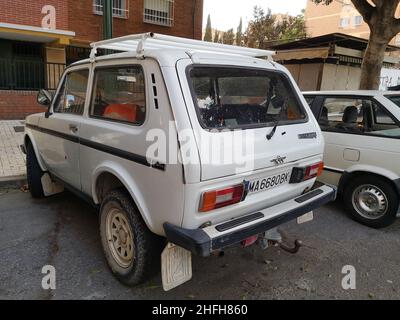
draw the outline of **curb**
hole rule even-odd
[[[17,176],[14,176],[0,177],[0,187],[15,187],[19,188],[27,184],[26,175],[21,175]]]

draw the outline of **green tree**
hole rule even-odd
[[[380,82],[380,75],[383,64],[385,54],[387,47],[390,42],[400,31],[400,19],[397,18],[396,13],[400,0],[351,0],[352,3],[362,16],[364,20],[368,25],[370,30],[370,36],[368,46],[365,52],[362,67],[360,89],[378,89]],[[315,3],[329,5],[334,0],[311,0]]]
[[[236,34],[236,45],[240,46],[242,45],[243,35],[243,27],[242,18],[240,18],[239,26],[238,26]]]
[[[283,20],[281,24],[282,26],[281,31],[280,40],[285,42],[288,41],[292,41],[305,38],[307,37],[306,27],[304,15],[304,10],[303,13],[299,15],[292,17],[294,16],[286,16]]]
[[[253,17],[249,24],[244,37],[245,46],[264,49],[269,45],[271,41],[279,38],[279,33],[276,27],[276,18],[272,14],[269,8],[266,13],[261,7],[255,6],[253,12]]]
[[[289,15],[281,17],[272,14],[269,8],[266,13],[261,7],[255,7],[252,20],[251,20],[244,36],[244,41],[246,46],[264,49],[272,45],[283,42],[304,38],[307,36],[304,16],[304,12],[300,15],[294,17]]]
[[[225,32],[222,37],[222,41],[224,44],[233,45],[235,40],[235,36],[233,28]]]
[[[212,32],[211,19],[210,15],[208,15],[206,27],[204,38],[204,41],[212,42]]]
[[[220,33],[217,29],[216,31],[215,29],[214,38],[213,42],[215,43],[219,43],[221,42],[220,37]]]

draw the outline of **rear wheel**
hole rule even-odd
[[[100,211],[100,231],[103,248],[108,264],[115,276],[123,283],[127,285],[132,286],[139,284],[147,279],[159,270],[160,262],[160,256],[163,242],[160,237],[153,234],[146,226],[135,206],[129,194],[125,190],[117,189],[108,193],[102,203]]]
[[[27,153],[26,157],[27,179],[29,189],[32,197],[35,198],[43,198],[44,194],[41,179],[44,173],[41,169],[38,162],[34,149],[31,143],[28,143],[26,149]]]
[[[378,176],[359,176],[349,181],[350,181],[344,190],[344,201],[348,212],[353,218],[355,220],[365,225],[375,228],[385,227],[393,223],[396,218],[399,206],[399,195],[391,184],[384,179]]]

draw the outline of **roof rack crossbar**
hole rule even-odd
[[[256,49],[222,44],[212,43],[202,41],[152,33],[145,33],[141,34],[136,34],[95,42],[91,44],[92,50],[90,56],[91,59],[95,59],[98,48],[122,51],[128,51],[135,52],[139,56],[143,56],[146,49],[177,49],[212,52],[232,54],[253,57],[267,57],[271,60],[275,52],[261,49]]]

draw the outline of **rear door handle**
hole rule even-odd
[[[77,126],[73,124],[69,124],[69,128],[71,132],[76,133],[78,131],[78,127]]]

